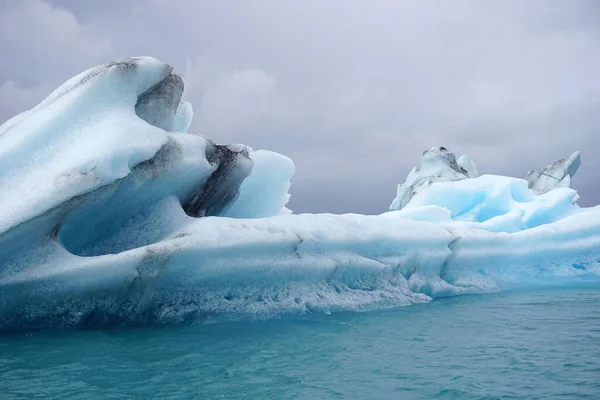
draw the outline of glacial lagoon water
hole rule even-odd
[[[307,316],[266,321],[95,331],[40,331],[0,335],[0,399],[44,398],[103,399],[156,398],[245,399],[600,399],[600,283],[572,286],[438,299],[431,303],[378,311]]]

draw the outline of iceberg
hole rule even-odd
[[[278,317],[282,315],[403,306],[459,294],[486,293],[526,286],[600,278],[600,207],[579,208],[576,191],[562,184],[541,192],[530,189],[530,180],[479,174],[475,165],[467,156],[457,158],[445,148],[434,148],[424,153],[420,168],[412,170],[389,211],[375,216],[352,214],[294,214],[286,207],[295,166],[289,157],[239,144],[218,144],[203,135],[188,133],[193,115],[192,105],[182,100],[184,82],[168,65],[150,57],[136,57],[97,66],[67,81],[33,109],[18,115],[0,127],[0,330],[76,327],[88,328]],[[574,172],[569,161],[549,172],[562,181]]]
[[[409,219],[450,224],[454,227],[465,227],[493,232],[504,232],[513,233],[558,221],[568,216],[583,211],[577,206],[578,195],[576,191],[563,185],[549,189],[550,184],[546,179],[546,175],[535,181],[529,181],[504,176],[486,175],[479,176],[473,161],[465,156],[460,157],[466,167],[460,166],[453,153],[442,147],[429,150],[424,152],[419,169],[412,169],[404,184],[398,185],[398,195],[394,200],[390,208]],[[558,161],[554,165],[555,170],[561,168],[566,171],[567,160],[580,160],[579,153],[575,152],[571,158]],[[545,186],[547,190],[533,190],[531,182],[537,187]]]

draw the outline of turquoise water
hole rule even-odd
[[[0,399],[38,398],[187,398],[216,399],[421,399],[551,398],[555,399],[600,398],[600,284],[582,286],[441,299],[428,304],[375,312],[317,315],[260,322],[233,323],[180,327],[127,329],[111,331],[52,331],[0,335]]]

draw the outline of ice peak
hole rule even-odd
[[[580,151],[575,151],[569,156],[559,160],[550,165],[540,169],[528,172],[525,178],[528,182],[528,185],[531,190],[538,195],[546,193],[558,187],[570,187],[570,181],[571,179],[577,171],[581,164]]]
[[[399,210],[405,207],[412,198],[419,192],[431,184],[437,182],[446,182],[457,181],[469,178],[476,178],[478,174],[475,163],[470,160],[468,156],[461,156],[457,161],[456,156],[445,147],[434,147],[423,152],[420,168],[415,167],[408,175],[405,182],[397,187],[397,195],[390,207],[390,210]]]

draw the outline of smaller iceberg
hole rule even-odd
[[[414,168],[408,176],[405,183],[398,186],[398,195],[390,207],[409,219],[450,224],[457,226],[494,232],[516,232],[555,222],[580,210],[576,203],[578,196],[576,191],[568,187],[569,177],[573,176],[580,163],[579,151],[574,153],[569,157],[558,161],[551,166],[535,172],[537,180],[531,172],[529,180],[493,175],[485,175],[479,176],[474,163],[465,155],[456,160],[455,155],[443,147],[435,147],[423,153],[420,169]],[[529,190],[533,186],[540,190]]]

